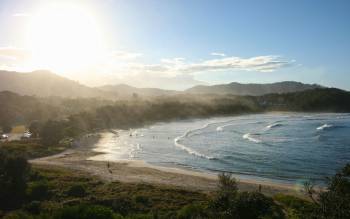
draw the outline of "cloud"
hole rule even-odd
[[[186,62],[184,58],[165,59],[161,59],[161,63],[157,64],[133,64],[129,66],[131,71],[149,72],[158,73],[171,76],[185,74],[196,74],[204,72],[224,71],[243,70],[247,71],[266,72],[272,72],[285,67],[292,65],[296,60],[287,61],[289,60],[284,60],[279,56],[268,55],[266,56],[258,56],[249,58],[233,57],[225,57],[197,62]]]
[[[30,52],[27,50],[14,47],[0,47],[0,58],[10,60],[17,61],[26,60],[26,59],[30,58]]]
[[[135,53],[123,51],[116,51],[112,52],[112,58],[120,59],[124,60],[131,59],[135,59],[143,56],[143,54],[141,53]]]
[[[29,13],[25,13],[21,12],[19,13],[15,13],[11,15],[14,17],[27,17],[31,15]]]
[[[210,54],[213,56],[219,56],[224,57],[227,55],[223,53],[213,52]]]

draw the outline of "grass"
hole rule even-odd
[[[46,146],[42,145],[39,141],[35,140],[19,140],[17,141],[9,141],[0,143],[0,147],[5,150],[12,154],[21,155],[29,159],[30,159],[47,156],[59,153],[65,150],[69,147],[68,145],[50,146]]]
[[[95,204],[110,207],[116,212],[125,215],[129,212],[140,214],[151,212],[173,212],[174,214],[183,207],[190,204],[195,203],[201,204],[209,202],[209,194],[181,189],[173,186],[157,185],[153,185],[141,183],[127,183],[117,182],[107,183],[103,182],[97,178],[89,176],[79,171],[69,170],[63,168],[42,166],[33,166],[34,171],[38,173],[40,180],[45,179],[48,183],[50,196],[41,202],[41,208],[45,211],[50,211],[54,208],[61,206],[80,203]],[[84,195],[80,197],[70,196],[69,189],[78,185],[84,188]]]
[[[282,194],[278,194],[273,197],[275,201],[282,205],[286,212],[288,216],[288,218],[295,219],[299,219],[308,218],[308,215],[311,215],[316,206],[311,202],[307,200],[297,197],[289,195]]]

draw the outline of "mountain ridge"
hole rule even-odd
[[[245,84],[236,82],[233,82],[226,84],[210,85],[212,86],[201,85],[195,86],[184,91],[193,94],[223,94],[223,95],[227,94],[244,96],[245,95],[258,96],[273,93],[278,93],[278,94],[295,92],[308,90],[311,89],[322,88],[323,86],[316,84],[305,84],[300,82],[292,81],[281,81],[283,82],[268,83],[264,84],[252,83]]]
[[[107,85],[96,87],[90,87],[51,72],[44,70],[40,70],[27,73],[22,73],[11,71],[0,71],[0,91],[4,91],[6,90],[17,93],[21,95],[37,96],[42,97],[54,96],[74,98],[82,97],[87,98],[123,99],[133,97],[151,97],[184,94],[206,94],[229,95],[237,95],[242,96],[246,95],[257,96],[273,93],[287,93],[307,90],[310,89],[322,88],[323,86],[315,84],[305,84],[300,82],[288,81],[264,84],[250,83],[252,84],[244,84],[236,82],[232,82],[227,84],[221,84],[208,86],[204,85],[198,85],[183,91],[168,90],[157,88],[139,88],[124,84]]]

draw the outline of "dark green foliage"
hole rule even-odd
[[[6,215],[3,219],[34,219],[33,216],[22,211],[18,211],[16,212],[12,212]]]
[[[339,89],[331,88],[324,88],[322,89],[316,89],[299,92],[283,94],[274,94],[266,95],[256,98],[260,103],[264,103],[263,105],[266,110],[280,110],[299,111],[334,112],[350,112],[350,93]]]
[[[213,216],[220,218],[255,219],[266,217],[267,218],[284,218],[282,210],[275,204],[273,200],[258,192],[238,192],[237,187],[237,183],[235,179],[229,173],[223,173],[219,175],[219,184],[217,193],[210,205],[210,208]]]
[[[52,155],[61,152],[67,148],[68,146],[66,145],[46,146],[42,144],[40,140],[32,139],[31,140],[11,141],[0,143],[0,147],[7,153],[12,154],[18,156],[22,156],[28,158],[28,159],[40,157]]]
[[[25,193],[27,185],[27,181],[30,170],[30,166],[25,158],[19,156],[9,155],[4,150],[0,149],[0,209],[11,209],[17,207],[21,204],[25,197]]]
[[[46,180],[39,180],[41,181],[37,181],[31,182],[28,186],[27,193],[28,197],[32,200],[43,200],[49,197],[49,188],[48,184]]]
[[[142,205],[147,205],[149,204],[149,200],[146,196],[138,195],[134,197],[134,201],[137,203],[144,204]]]
[[[218,189],[219,195],[226,195],[224,196],[232,195],[236,195],[237,191],[238,191],[237,182],[235,178],[233,178],[231,174],[227,173],[222,173],[218,175],[218,178],[219,182]]]
[[[61,121],[54,121],[50,120],[46,122],[41,129],[40,134],[40,135],[42,139],[42,143],[47,146],[50,146],[57,145],[59,142],[64,136],[65,122]]]
[[[39,137],[39,134],[41,130],[42,126],[42,124],[38,121],[34,121],[30,123],[29,128],[28,126],[29,131],[32,135],[31,137],[35,138]]]
[[[25,210],[31,214],[32,214],[36,215],[40,213],[41,207],[41,202],[39,201],[33,201],[27,204],[23,207],[24,209]]]
[[[237,195],[232,211],[233,215],[235,215],[235,218],[239,219],[252,218],[260,218],[261,216],[272,215],[273,215],[273,211],[274,203],[272,199],[267,197],[262,194],[258,192],[242,192]]]
[[[330,178],[328,183],[327,190],[319,193],[316,202],[318,206],[317,213],[318,218],[333,219],[345,219],[350,218],[350,164],[347,164],[344,168],[332,177]]]
[[[86,195],[86,190],[84,185],[80,184],[74,184],[76,185],[72,185],[67,192],[67,193],[69,196],[78,197],[82,197]]]
[[[113,211],[109,208],[101,206],[95,205],[77,205],[79,206],[65,207],[60,210],[55,214],[53,218],[56,219],[114,219],[114,215]]]
[[[204,206],[196,204],[192,204],[184,207],[180,210],[178,211],[177,218],[180,219],[194,219],[209,218],[209,216],[207,210]]]
[[[287,213],[289,218],[295,219],[314,218],[313,214],[315,211],[317,206],[313,203],[304,199],[289,195],[279,194],[278,194],[274,196],[275,200],[282,205],[283,205]]]

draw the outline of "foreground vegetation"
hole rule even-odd
[[[259,192],[238,192],[236,180],[228,174],[219,175],[218,191],[207,193],[187,190],[171,186],[139,183],[104,182],[98,178],[90,176],[82,172],[49,166],[35,166],[31,167],[25,158],[0,148],[0,217],[16,219],[51,218],[59,219],[68,218],[80,219],[95,218],[133,218],[240,218],[244,219],[265,218],[285,218],[302,219],[306,218],[343,219],[350,217],[350,164],[345,167],[329,180],[326,191],[316,192],[312,184],[306,182],[306,191],[310,198],[306,200],[297,197],[280,194],[273,197],[268,197]]]

